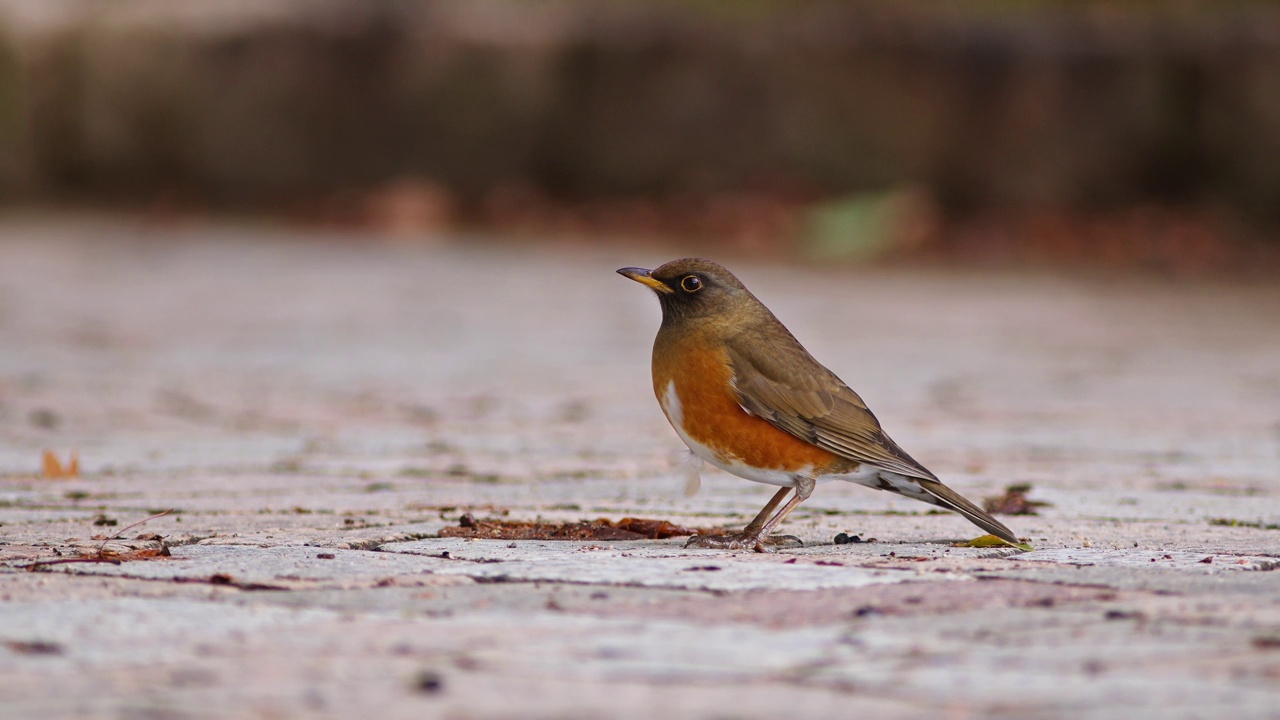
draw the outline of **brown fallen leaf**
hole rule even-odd
[[[709,530],[685,528],[666,521],[632,518],[625,518],[615,523],[607,519],[573,522],[542,522],[501,520],[492,518],[479,520],[468,514],[461,517],[458,527],[449,527],[441,530],[440,537],[452,537],[517,540],[614,540],[661,539],[707,533]]]
[[[110,549],[101,550],[100,557],[110,561],[123,562],[137,560],[153,559],[163,557],[170,557],[171,553],[167,544],[162,541],[157,548],[139,548],[121,552]],[[84,557],[95,557],[87,553]]]
[[[79,477],[79,460],[77,452],[71,451],[68,463],[65,467],[51,450],[44,450],[43,455],[43,476],[48,479],[66,479]]]
[[[1007,486],[1003,495],[984,499],[983,506],[987,512],[995,514],[1022,515],[1038,515],[1037,507],[1050,507],[1051,503],[1030,500],[1026,497],[1033,487],[1030,483],[1020,483]]]
[[[649,539],[662,539],[708,533],[703,529],[691,529],[680,526],[667,521],[635,518],[623,518],[615,524],[620,529],[638,534]],[[608,522],[606,519],[598,522]]]

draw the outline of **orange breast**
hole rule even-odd
[[[681,428],[687,436],[713,450],[726,465],[738,462],[762,469],[793,471],[806,467],[821,469],[837,461],[838,456],[775,427],[767,421],[746,412],[739,404],[731,386],[732,370],[725,354],[712,343],[699,342],[690,337],[681,342],[655,345],[653,364],[654,391],[661,404],[669,386],[673,381],[681,406]],[[668,418],[674,425],[677,420],[668,413]]]

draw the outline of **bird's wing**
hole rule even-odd
[[[818,363],[791,337],[789,342],[772,342],[744,331],[730,338],[726,345],[739,404],[747,411],[764,419],[780,429],[847,459],[911,477],[937,481],[936,477],[895,444],[883,431],[878,421],[859,396],[830,371]]]

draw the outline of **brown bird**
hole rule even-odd
[[[784,326],[733,274],[718,264],[702,259],[679,259],[655,269],[623,268],[616,272],[652,288],[661,303],[663,318],[653,348],[652,369],[654,390],[663,411],[682,441],[700,458],[741,478],[782,487],[739,535],[693,537],[688,546],[767,551],[770,544],[799,541],[788,536],[772,538],[770,534],[798,504],[809,498],[818,482],[844,480],[896,493],[959,513],[978,526],[1012,545],[1019,540],[1007,527],[944,484],[891,440],[861,398],[833,373],[816,361]]]

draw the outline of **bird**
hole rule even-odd
[[[693,536],[686,546],[770,552],[776,547],[801,543],[797,537],[771,535],[775,528],[823,482],[842,480],[897,494],[957,512],[982,529],[1008,543],[1018,545],[1018,537],[1001,522],[947,486],[888,437],[864,400],[835,374],[813,358],[782,322],[725,267],[701,258],[681,258],[651,269],[627,266],[615,272],[651,288],[661,304],[662,320],[652,350],[652,387],[663,412],[680,439],[696,457],[741,478],[780,488],[754,519],[739,533]]]

